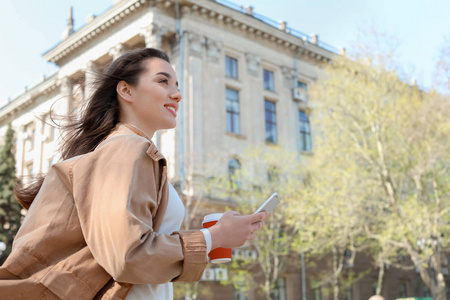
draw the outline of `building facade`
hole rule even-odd
[[[157,132],[152,139],[169,161],[169,177],[183,195],[195,196],[195,186],[185,184],[204,174],[207,168],[223,174],[241,166],[240,154],[250,145],[260,144],[265,147],[278,143],[308,159],[314,143],[314,132],[308,122],[315,115],[308,102],[306,91],[320,75],[320,65],[331,61],[337,53],[336,49],[319,41],[318,36],[308,36],[287,27],[285,22],[276,23],[254,13],[251,7],[243,8],[224,1],[198,0],[120,0],[99,16],[93,17],[79,30],[73,31],[73,21],[70,16],[63,40],[43,55],[46,60],[59,66],[58,72],[46,78],[0,108],[0,137],[6,133],[7,124],[11,123],[17,134],[16,141],[17,175],[23,176],[47,172],[50,166],[61,158],[56,150],[61,138],[51,119],[55,115],[65,115],[80,108],[90,93],[90,88],[97,74],[125,51],[136,48],[151,47],[162,49],[169,55],[176,71],[183,96],[177,129]],[[243,294],[233,290],[233,286],[222,286],[218,282],[224,275],[218,270],[209,268],[203,278],[216,293],[215,299],[263,299],[253,289]],[[301,299],[301,273],[297,267],[286,273],[279,285],[277,299],[290,300]],[[366,299],[371,295],[376,276],[354,285],[344,299]],[[331,296],[314,289],[312,282],[307,281],[308,299],[327,299]],[[415,272],[412,279],[404,274],[402,281],[407,283],[405,295],[411,295],[417,280]]]

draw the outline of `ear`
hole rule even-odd
[[[120,98],[127,102],[133,102],[131,87],[129,84],[122,80],[117,84],[116,89],[117,93],[119,97]]]

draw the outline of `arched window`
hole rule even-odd
[[[271,182],[278,182],[280,178],[280,171],[278,167],[276,166],[270,166],[268,169],[267,173],[268,181]]]
[[[228,172],[230,183],[233,188],[241,188],[242,184],[239,177],[240,177],[240,172],[239,172],[241,168],[241,164],[238,159],[233,158],[229,161],[228,166]]]

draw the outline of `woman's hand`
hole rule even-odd
[[[238,212],[232,211],[226,211],[216,224],[208,229],[211,235],[212,245],[211,250],[219,247],[230,248],[242,246],[247,240],[251,240],[255,238],[255,231],[259,230],[264,224],[263,220],[270,214],[266,212],[260,212],[256,214],[241,216]]]

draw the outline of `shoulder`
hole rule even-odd
[[[152,166],[157,169],[166,165],[166,161],[152,141],[145,137],[126,130],[122,124],[121,128],[115,130],[103,141],[98,145],[94,151],[82,155],[71,164],[74,170],[78,169],[92,170],[93,168],[110,169],[123,168],[128,169],[130,165],[136,168],[143,168]]]

